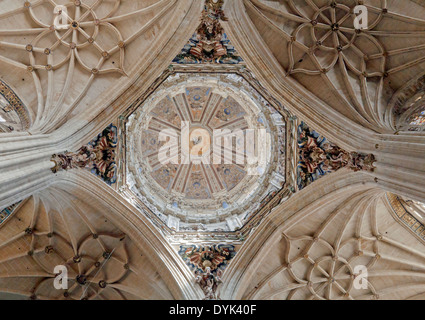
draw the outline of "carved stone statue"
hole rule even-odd
[[[354,171],[374,171],[375,156],[372,154],[363,154],[355,152],[348,152],[329,142],[323,137],[316,132],[310,129],[306,124],[302,123],[299,128],[299,161],[298,166],[299,178],[298,185],[300,190],[319,177],[329,172],[333,172],[346,167]]]
[[[211,272],[211,268],[207,267],[204,273],[201,273],[199,270],[196,274],[196,281],[201,287],[205,295],[204,301],[205,300],[219,300],[216,293],[219,284],[223,283],[221,279],[222,271],[218,269],[215,275]]]

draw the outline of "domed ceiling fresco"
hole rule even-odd
[[[285,111],[277,111],[240,73],[180,73],[177,65],[176,70],[165,79],[149,98],[133,107],[129,114],[122,117],[121,129],[125,136],[124,163],[121,167],[121,190],[126,189],[144,206],[148,207],[172,233],[187,232],[233,232],[247,223],[261,208],[263,199],[279,192],[285,187],[286,177],[287,115]]]

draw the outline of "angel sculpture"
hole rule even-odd
[[[204,301],[205,300],[219,300],[217,297],[216,292],[219,284],[223,283],[222,282],[221,278],[222,272],[220,269],[217,270],[216,275],[213,274],[210,267],[207,267],[204,273],[197,271],[196,275],[196,281],[201,287],[205,295]]]

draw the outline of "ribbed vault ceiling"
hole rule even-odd
[[[143,299],[169,299],[173,297],[157,272],[155,267],[131,239],[104,216],[101,209],[91,206],[63,191],[55,190],[46,190],[33,196],[22,204],[19,210],[1,230],[0,263],[0,290],[33,299],[70,299],[75,300],[88,299],[92,300]],[[54,290],[54,281],[57,274],[54,271],[56,266],[67,266],[69,280],[67,289]]]
[[[227,267],[219,292],[222,299],[425,299],[425,259],[423,210],[425,171],[422,113],[425,85],[425,19],[425,8],[420,1],[374,0],[362,1],[369,11],[369,30],[355,31],[351,9],[361,1],[290,0],[284,1],[248,0],[226,0],[223,13],[220,1],[206,2],[223,28],[235,47],[208,40],[194,48],[206,48],[216,54],[232,47],[230,61],[242,63],[236,67],[207,64],[168,66],[197,28],[205,0],[56,0],[7,1],[0,2],[0,199],[2,206],[0,225],[0,291],[6,298],[60,299],[201,299],[206,295],[196,281],[195,275],[178,253],[180,244],[195,245],[237,244],[237,253]],[[258,179],[246,177],[245,167],[191,168],[178,177],[183,169],[140,160],[143,154],[157,155],[158,140],[150,134],[165,128],[178,129],[183,119],[209,130],[219,127],[238,129],[266,126],[271,134],[272,162]],[[329,160],[346,164],[302,189],[296,186],[300,149],[308,147],[312,174],[321,169],[313,166]],[[91,153],[80,152],[73,170],[51,173],[52,161],[60,152],[68,156],[97,137],[98,141]],[[119,173],[109,185],[83,167],[89,162],[87,155],[98,157],[98,167],[107,162]],[[68,290],[53,289],[57,265],[66,265],[70,278]],[[346,157],[353,157],[373,159],[376,167],[348,169]],[[369,275],[364,290],[354,287],[359,276],[356,266],[366,266]],[[68,13],[67,22],[60,29],[52,27],[59,6]],[[298,128],[304,120],[317,130],[300,142]],[[97,135],[109,125],[116,128],[116,142]],[[248,108],[250,103],[259,104],[260,116]],[[178,68],[182,81],[165,80],[171,73],[175,78]],[[234,238],[216,232],[237,230]],[[320,144],[325,140],[317,131],[330,138],[333,143]],[[203,121],[202,109],[208,113],[210,121]],[[270,105],[279,105],[283,118]],[[188,74],[199,77],[190,83]],[[337,159],[327,158],[333,151]],[[168,178],[175,173],[176,183]],[[176,220],[183,221],[179,230]]]

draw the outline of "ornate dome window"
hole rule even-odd
[[[425,76],[422,75],[408,83],[394,94],[389,104],[390,108],[393,112],[394,122],[398,131],[420,132],[425,131]]]
[[[410,125],[419,126],[423,126],[425,123],[425,104],[421,109],[416,111],[413,115],[411,115],[408,121],[409,123],[410,121]]]
[[[425,204],[420,202],[408,199],[403,199],[405,204],[406,204],[406,209],[418,220],[423,224],[425,224]]]
[[[425,131],[425,93],[421,93],[416,96],[414,100],[410,105],[410,108],[403,114],[399,121],[401,128],[405,131]]]

